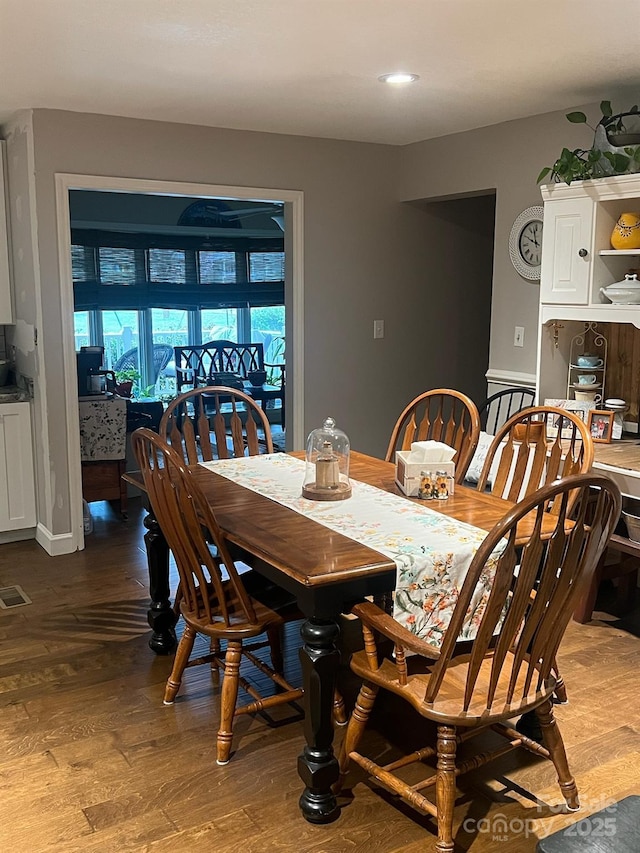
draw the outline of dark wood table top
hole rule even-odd
[[[299,584],[312,587],[335,583],[343,580],[395,571],[395,563],[387,557],[308,518],[201,466],[195,466],[193,470],[199,485],[214,507],[217,520],[230,541],[269,564]],[[454,494],[445,501],[431,501],[428,506],[437,512],[487,531],[506,514],[513,504],[500,498],[457,485]],[[395,482],[395,465],[352,451],[350,458],[350,477],[404,497]],[[531,527],[525,521],[522,533],[524,539]],[[296,452],[292,456],[304,459],[304,453]]]

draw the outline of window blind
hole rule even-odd
[[[75,310],[168,308],[185,309],[264,307],[284,304],[284,254],[282,237],[260,239],[251,246],[251,238],[241,238],[236,242],[224,237],[215,248],[181,245],[176,243],[201,244],[210,238],[179,237],[146,234],[142,235],[72,229],[72,264]],[[144,236],[146,245],[136,245],[140,240]]]

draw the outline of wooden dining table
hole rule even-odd
[[[331,788],[338,778],[338,764],[334,755],[332,710],[338,660],[339,616],[364,597],[384,593],[394,588],[396,577],[395,561],[293,510],[204,467],[194,465],[193,472],[201,489],[210,501],[223,533],[237,547],[240,558],[272,581],[293,593],[306,619],[301,628],[303,643],[300,654],[305,695],[305,747],[298,761],[298,772],[305,786],[299,804],[304,817],[312,823],[325,823],[337,817],[337,803]],[[145,520],[151,596],[149,622],[154,632],[149,645],[158,653],[169,653],[175,645],[175,614],[170,604],[168,548],[151,513]],[[459,485],[447,500],[430,500],[429,507],[442,514],[489,532],[513,505],[509,501]],[[390,493],[403,495],[395,481],[395,465],[354,451],[350,457],[350,477]],[[533,519],[523,519],[518,536],[524,542],[532,529]],[[142,489],[140,477],[135,473],[126,475],[127,479]],[[302,459],[304,453],[292,453]]]

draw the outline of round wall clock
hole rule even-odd
[[[509,240],[509,249],[511,260],[516,270],[523,277],[533,281],[540,279],[540,271],[542,247],[543,211],[543,206],[533,206],[524,210],[515,220],[511,229]]]

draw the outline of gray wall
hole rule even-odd
[[[526,207],[543,204],[536,179],[543,166],[551,166],[563,148],[589,147],[593,139],[593,132],[583,125],[572,125],[565,119],[565,112],[576,108],[569,105],[566,111],[550,113],[426,141],[403,147],[399,153],[398,196],[404,200],[449,197],[496,189],[495,241],[489,369],[535,374],[536,358],[539,284],[525,280],[516,272],[510,260],[508,249],[509,234],[515,218]],[[525,326],[525,344],[523,348],[513,347],[515,325]],[[460,258],[461,275],[473,271],[473,257],[468,254]],[[599,109],[593,106],[582,107],[589,116],[600,116]],[[434,239],[433,250],[439,246]]]
[[[41,387],[40,411],[48,411],[48,431],[38,439],[36,454],[45,476],[38,481],[38,505],[51,533],[60,535],[70,530],[66,444],[62,348],[62,323],[57,251],[54,177],[57,172],[245,186],[304,191],[305,207],[305,395],[304,432],[311,430],[330,413],[350,436],[354,448],[377,455],[383,455],[394,418],[415,392],[443,383],[445,377],[462,390],[468,385],[463,368],[453,376],[440,337],[423,338],[425,320],[435,308],[443,319],[457,311],[456,295],[429,276],[425,244],[430,218],[426,211],[398,202],[396,168],[400,149],[394,147],[187,126],[37,109],[33,113],[33,200],[37,214],[36,244],[41,286],[31,285],[37,310],[18,317],[39,328],[38,365],[31,364],[29,353],[19,355],[25,367],[37,377],[46,363],[46,387]],[[373,341],[372,328],[375,317],[386,320],[386,338]],[[37,321],[46,316],[44,328]]]
[[[474,230],[429,206],[403,203],[496,192],[494,269],[491,314],[490,368],[533,374],[539,287],[520,278],[508,259],[508,236],[513,221],[523,208],[541,202],[535,179],[541,167],[552,163],[562,146],[590,145],[589,130],[567,123],[562,113],[553,113],[399,148],[395,147],[200,127],[37,109],[24,122],[26,137],[12,125],[2,130],[8,138],[10,194],[35,212],[37,223],[14,242],[14,252],[22,250],[23,269],[17,273],[16,326],[7,329],[7,344],[16,343],[21,366],[36,379],[36,423],[48,411],[48,429],[37,434],[38,514],[53,535],[70,530],[62,354],[62,327],[56,234],[54,175],[58,172],[296,190],[305,192],[305,433],[331,414],[351,437],[353,447],[377,455],[383,454],[394,418],[412,396],[425,388],[448,384],[477,395],[478,372],[486,369],[481,311],[474,311],[477,323],[459,317],[474,292],[476,257],[488,265],[487,231],[491,226],[492,212],[484,209],[484,221],[469,244],[463,232]],[[383,317],[387,332],[384,340],[372,340],[372,320]],[[525,348],[513,349],[513,326],[525,326]],[[37,353],[28,337],[36,326],[40,337]],[[478,239],[485,247],[476,252],[471,244]]]

